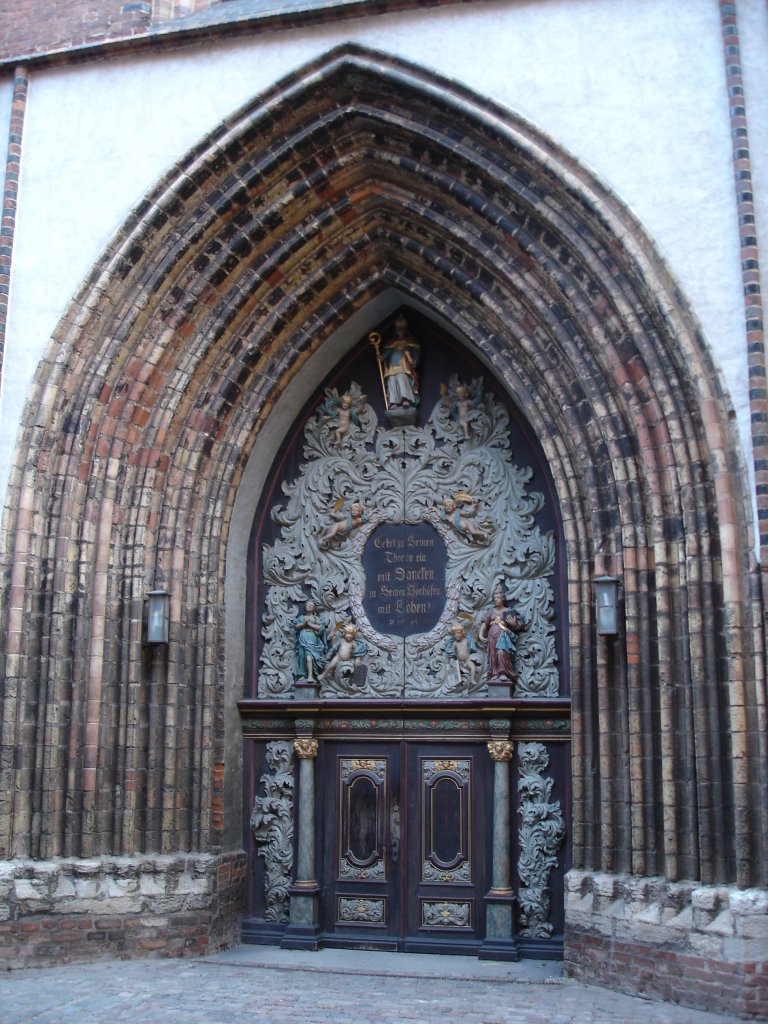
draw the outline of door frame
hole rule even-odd
[[[289,945],[294,948],[314,948],[334,944],[321,917],[323,894],[320,866],[323,819],[322,799],[314,799],[315,787],[325,745],[343,743],[362,750],[387,743],[416,744],[438,751],[441,745],[466,748],[509,742],[512,750],[520,750],[522,744],[539,744],[553,755],[559,767],[553,794],[562,806],[566,831],[553,878],[551,918],[555,923],[553,934],[542,939],[518,934],[520,882],[514,867],[520,854],[519,793],[523,778],[510,774],[511,813],[507,839],[513,862],[511,895],[489,892],[483,895],[487,905],[511,904],[513,923],[508,941],[479,943],[467,951],[504,959],[523,957],[562,959],[562,877],[570,866],[570,702],[569,698],[521,699],[490,698],[440,702],[311,700],[301,698],[287,701],[243,700],[238,705],[242,717],[247,773],[250,783],[245,796],[246,821],[249,817],[263,779],[263,751],[270,742],[315,750],[312,759],[293,766],[297,790],[293,800],[294,826],[293,844],[296,852],[307,849],[307,822],[303,836],[300,812],[302,781],[312,780],[311,843],[312,869],[308,878],[301,877],[294,859],[287,903],[289,911],[282,921],[266,922],[259,906],[260,858],[251,829],[246,830],[244,841],[251,861],[243,929],[243,942]],[[416,938],[402,942],[402,948],[414,951],[446,951]],[[383,948],[397,948],[398,936]]]

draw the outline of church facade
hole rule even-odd
[[[763,564],[768,540],[768,436],[760,254],[768,215],[768,109],[760,85],[768,58],[768,19],[759,0],[401,2],[157,3],[72,4],[60,23],[23,7],[1,22],[0,122],[7,145],[0,268],[2,562],[0,733],[0,961],[10,967],[99,956],[191,955],[244,940],[312,950],[324,945],[564,960],[568,974],[587,981],[759,1020],[768,1008],[768,781]]]

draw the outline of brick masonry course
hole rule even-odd
[[[768,1013],[768,893],[761,889],[744,890],[731,886],[701,886],[691,882],[670,883],[663,878],[641,878],[573,871],[566,877],[566,972],[584,982],[615,979],[613,983],[625,991],[632,991],[736,1016],[741,1019],[764,1018]]]
[[[245,865],[245,855],[218,857],[197,854],[156,856],[0,862],[0,968],[36,966],[118,956],[193,956],[231,945],[238,941]]]

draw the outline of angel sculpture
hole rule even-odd
[[[471,628],[469,632],[463,623],[457,622],[450,628],[448,639],[445,644],[445,651],[447,655],[455,660],[458,684],[457,689],[461,690],[464,684],[463,677],[465,669],[469,675],[469,684],[467,688],[467,693],[473,692],[477,687],[477,666],[472,657],[477,649]]]
[[[477,503],[470,493],[460,492],[452,496],[446,496],[443,500],[443,508],[440,515],[455,531],[471,543],[475,542],[486,545],[490,542],[492,534],[492,524],[486,520],[477,520]]]
[[[361,689],[364,685],[364,669],[362,660],[368,652],[368,645],[362,638],[358,638],[356,626],[350,622],[342,625],[340,634],[328,649],[328,662],[319,677],[320,681],[324,681],[328,676],[332,676],[338,680]]]
[[[471,430],[470,417],[473,412],[483,406],[482,378],[478,381],[473,381],[473,387],[463,384],[453,383],[456,377],[453,377],[450,386],[441,385],[442,402],[449,407],[451,418],[458,422],[460,428],[465,438],[469,439]]]
[[[354,395],[350,392],[345,392],[340,398],[333,394],[328,394],[323,404],[322,409],[324,419],[329,422],[333,441],[337,444],[341,443],[348,434],[353,424],[357,427],[361,425],[359,414],[366,403],[367,396],[363,394]]]
[[[321,548],[327,548],[335,539],[342,539],[361,526],[368,518],[360,501],[355,501],[348,505],[344,499],[338,499],[331,512],[331,518],[332,522],[318,533],[318,543]]]

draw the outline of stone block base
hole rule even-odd
[[[238,943],[246,856],[239,852],[222,855],[189,854],[126,857],[70,858],[47,861],[17,860],[0,862],[0,969],[67,963],[109,957],[175,957],[199,955]]]
[[[736,1020],[768,1020],[768,890],[742,890],[729,886],[702,886],[692,882],[669,883],[664,879],[570,871],[566,879],[565,969],[568,975],[587,983],[602,984],[630,994],[643,994],[695,1008],[729,1014]]]

